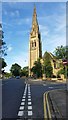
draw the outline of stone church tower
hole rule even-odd
[[[37,19],[36,8],[34,5],[34,10],[32,24],[32,28],[30,34],[29,48],[29,76],[32,76],[31,69],[34,65],[34,62],[37,61],[38,58],[42,58],[42,54],[41,41],[41,36],[39,31],[39,27]]]

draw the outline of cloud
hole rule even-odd
[[[66,14],[64,14],[60,16],[57,16],[56,22],[56,26],[55,31],[58,32],[62,32],[60,31],[65,32],[66,26]]]
[[[16,18],[15,22],[16,21],[18,25],[26,24],[30,24],[32,19],[30,18],[20,18],[18,21]]]
[[[11,11],[10,14],[11,17],[16,17],[14,16],[19,17],[20,13],[19,14],[19,10],[14,10],[16,11]]]
[[[18,18],[20,14],[18,10],[15,11],[17,17],[18,15]]]
[[[66,45],[66,12],[64,10],[65,10],[65,7],[62,5],[60,9],[62,11],[62,14],[59,15],[59,14],[57,14],[55,13],[49,16],[41,17],[40,20],[42,24],[42,26],[41,26],[41,34],[42,34],[42,46],[43,46],[43,55],[45,51],[53,52],[57,46],[63,45],[64,46]],[[46,25],[46,26],[44,21],[45,20],[45,17],[46,17]],[[47,34],[46,34],[46,31],[47,31]],[[46,25],[48,25],[47,27]],[[51,21],[50,21],[51,20]],[[43,27],[42,27],[43,26]],[[43,34],[44,33],[44,34]]]
[[[11,52],[13,48],[11,45],[8,45],[8,52]]]
[[[44,37],[48,35],[49,31],[48,27],[43,25],[39,25],[40,31],[41,31],[41,35]]]
[[[8,72],[9,72],[12,65],[13,64],[17,63],[18,64],[23,68],[23,67],[28,66],[28,53],[27,52],[23,52],[17,55],[13,56],[11,56],[11,57],[12,60],[8,62],[7,67],[5,67],[5,71]],[[10,57],[8,57],[9,58],[10,60]],[[7,63],[7,60],[6,61]]]

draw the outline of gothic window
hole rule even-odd
[[[36,41],[35,43],[35,48],[36,46]]]
[[[56,62],[54,62],[54,68],[56,68]]]
[[[34,45],[32,41],[32,43],[32,48]]]

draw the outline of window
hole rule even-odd
[[[35,48],[36,46],[36,41],[35,43]]]
[[[56,68],[56,62],[54,62],[54,68]]]
[[[32,48],[34,46],[32,41]]]

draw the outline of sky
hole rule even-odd
[[[33,14],[34,4],[36,5],[37,17],[40,31],[41,35],[42,47],[42,53],[43,55],[45,51],[52,52],[53,54],[53,52],[57,46],[64,45],[65,47],[66,43],[66,3],[64,2],[37,2],[39,3],[31,2],[3,2],[2,5],[2,20],[4,35],[4,41],[5,41],[8,48],[7,52],[7,56],[5,58],[6,64],[7,62],[7,68],[6,66],[5,71],[9,72],[10,68],[11,68],[12,64],[17,63],[23,68],[24,66],[28,66],[28,62],[29,48],[29,37],[32,25],[32,18]]]

